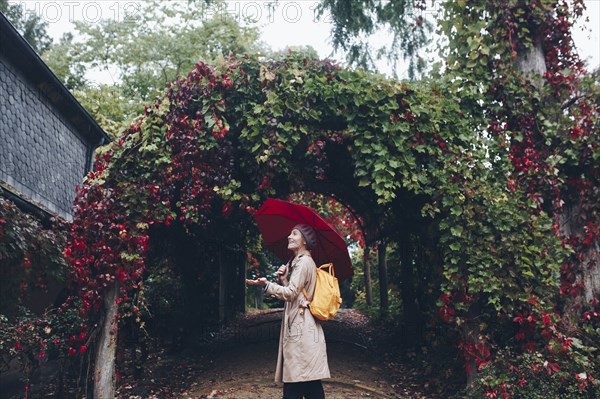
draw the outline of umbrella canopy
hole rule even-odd
[[[310,251],[317,265],[333,262],[336,276],[340,281],[353,275],[352,265],[346,244],[344,240],[337,231],[320,217],[315,210],[306,206],[275,199],[267,199],[254,215],[254,219],[263,237],[265,246],[283,261],[287,262],[291,255],[287,248],[288,242],[287,238],[294,226],[298,224],[308,224],[315,230],[317,238],[315,247]]]

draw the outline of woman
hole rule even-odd
[[[288,264],[280,267],[278,272],[280,284],[268,282],[266,278],[261,278],[254,280],[246,280],[246,284],[264,286],[264,292],[285,301],[284,314],[281,328],[278,357],[275,381],[284,383],[283,392],[283,399],[325,399],[321,379],[330,377],[327,360],[326,345],[323,330],[319,320],[315,319],[309,311],[304,311],[308,306],[309,302],[302,292],[304,287],[310,299],[313,296],[316,282],[316,266],[311,256],[310,251],[316,243],[316,233],[311,226],[305,224],[295,225],[288,237],[288,249],[295,255]]]

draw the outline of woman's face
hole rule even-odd
[[[306,242],[303,237],[299,230],[295,229],[293,229],[288,237],[288,249],[294,251],[307,248],[306,247]]]

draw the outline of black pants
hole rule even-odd
[[[323,399],[325,398],[322,384],[320,380],[313,381],[293,383],[284,383],[283,394],[283,399]]]

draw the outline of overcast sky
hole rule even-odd
[[[289,46],[298,46],[309,45],[315,48],[323,58],[331,55],[332,51],[329,39],[331,25],[326,14],[320,21],[316,16],[315,10],[319,0],[279,0],[277,7],[272,13],[268,12],[267,4],[273,0],[240,0],[238,1],[227,1],[227,12],[241,19],[246,17],[256,21],[262,32],[262,40],[275,50],[283,49]],[[34,12],[41,16],[48,24],[50,34],[56,41],[64,33],[73,29],[72,20],[80,20],[97,21],[104,18],[120,19],[136,15],[138,1],[116,0],[78,1],[74,0],[54,1],[26,1],[11,1],[11,3],[21,3],[28,12]],[[575,28],[573,35],[581,57],[588,62],[588,69],[600,67],[600,0],[585,0],[587,11]],[[383,61],[377,65],[382,73],[391,74],[391,68]],[[431,0],[425,1],[431,7],[426,13],[433,14],[439,10],[439,2],[431,6]],[[383,32],[372,40],[376,44],[385,42],[387,35]],[[407,75],[401,65],[396,72],[402,79]],[[96,75],[97,80],[111,80],[108,76]],[[343,60],[343,55],[334,55],[334,57]]]

